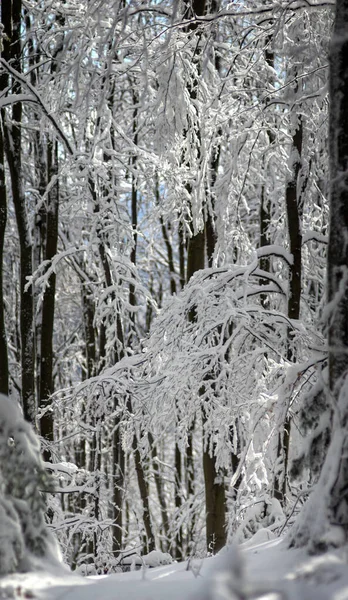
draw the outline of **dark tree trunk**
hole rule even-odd
[[[329,137],[330,147],[330,173],[331,177],[330,190],[330,232],[328,251],[328,302],[335,302],[329,324],[329,352],[330,386],[333,391],[340,384],[342,376],[345,376],[348,370],[348,283],[347,279],[348,261],[348,246],[346,242],[348,229],[348,42],[346,34],[348,25],[348,0],[337,0],[335,27],[332,40],[330,60],[330,133]],[[339,293],[342,288],[342,294]]]
[[[300,315],[302,268],[302,209],[303,199],[301,195],[302,189],[299,183],[299,176],[301,167],[303,136],[303,121],[301,115],[292,115],[297,121],[292,139],[291,156],[291,174],[286,185],[285,198],[290,251],[294,262],[289,268],[289,280],[287,313],[289,318],[298,320]],[[290,444],[290,437],[291,421],[286,407],[286,412],[282,429],[279,434],[278,445],[278,458],[281,462],[281,472],[275,477],[274,494],[281,503],[285,503]],[[289,327],[287,333],[287,360],[294,362],[296,358],[293,336],[293,330]]]
[[[144,551],[147,553],[155,549],[155,538],[152,525],[149,501],[149,492],[144,467],[139,449],[137,435],[134,433],[132,445],[135,467],[139,490],[143,508],[143,519],[145,530],[144,540],[145,544]],[[131,160],[132,172],[131,213],[133,244],[130,256],[131,263],[135,266],[137,261],[137,244],[138,236],[137,232],[138,222],[138,198],[136,177],[137,155],[134,153]],[[138,100],[137,95],[133,92],[133,121],[132,125],[133,139],[134,146],[136,147],[138,143],[137,121],[138,117],[138,111],[137,106]],[[132,282],[129,287],[129,305],[135,308],[136,302],[135,285]],[[128,342],[130,346],[133,338],[134,341],[135,335],[135,313],[130,313],[130,322],[133,329],[130,333]],[[129,407],[130,415],[132,412],[131,401],[129,398]]]
[[[20,318],[21,368],[21,398],[25,418],[35,424],[36,410],[34,382],[34,355],[33,332],[33,290],[30,284],[26,290],[27,280],[32,274],[32,246],[23,186],[22,165],[22,137],[21,133],[22,111],[22,102],[17,102],[12,107],[12,122],[3,111],[3,129],[6,155],[10,173],[13,203],[15,210],[20,246],[20,297],[21,301]],[[4,46],[2,55],[17,72],[21,73],[21,12],[22,8],[21,0],[12,0],[2,12],[2,21],[5,28]],[[16,93],[20,93],[21,89],[18,83],[12,80],[12,90]]]
[[[182,454],[178,444],[176,441],[174,452],[174,490],[175,506],[179,514],[182,506]],[[160,218],[162,233],[167,251],[168,264],[170,279],[170,290],[172,295],[177,294],[177,289],[175,277],[174,255],[172,245],[169,238],[167,228],[162,217]],[[177,531],[175,538],[175,558],[178,560],[183,560],[184,556],[183,551],[183,528],[180,526]],[[158,186],[157,188],[157,194],[158,192]]]
[[[191,237],[188,244],[187,259],[187,273],[186,278],[187,282],[190,280],[194,273],[199,270],[204,269],[205,265],[205,232],[206,231],[202,230]]]
[[[125,471],[125,453],[122,447],[119,429],[119,424],[117,424],[118,429],[115,432],[113,438],[113,497],[113,524],[112,528],[113,546],[113,551],[116,556],[119,554],[122,548],[123,532],[123,505],[124,493]]]
[[[225,543],[226,539],[225,528],[225,494],[223,476],[219,476],[216,467],[216,460],[214,454],[210,454],[209,443],[203,450],[203,466],[205,482],[206,514],[206,529],[207,549],[214,552],[218,551]],[[216,235],[213,218],[213,199],[212,207],[205,206],[206,215],[204,228],[196,233],[189,239],[187,255],[187,270],[186,277],[187,283],[196,271],[204,269],[205,263],[206,248],[207,246],[208,263],[211,267],[212,264],[216,241]],[[194,422],[188,434],[188,445],[186,455],[187,464],[188,494],[194,496],[194,489],[193,436]],[[186,3],[185,19],[204,15],[206,10],[206,0],[194,0]],[[195,102],[197,95],[197,82],[193,81],[189,88],[191,100]],[[218,149],[212,163],[213,177],[218,164],[219,154]],[[196,310],[193,306],[189,315],[189,320],[194,323],[197,318]],[[197,22],[191,22],[187,29],[192,32],[197,32]],[[204,408],[202,417],[204,425],[206,418]],[[191,536],[194,529],[194,521],[191,530]],[[199,56],[198,41],[196,51]],[[201,394],[205,392],[203,386]],[[201,148],[198,148],[198,156]]]
[[[137,255],[137,247],[138,235],[137,231],[138,223],[138,198],[135,172],[137,160],[136,154],[134,154],[131,159],[132,171],[131,178],[132,176],[131,207],[132,235],[133,239],[133,244],[130,255],[130,260],[133,265],[136,265]],[[133,115],[133,140],[135,147],[138,142],[137,123],[138,111],[136,105],[138,101],[135,93],[133,96],[133,102],[134,106]],[[130,306],[135,307],[136,303],[135,285],[132,282],[129,287],[129,302]],[[132,340],[135,336],[135,312],[130,312],[130,322],[133,329],[130,333],[128,343],[132,347]]]
[[[183,501],[182,498],[182,453],[176,440],[175,444],[174,455],[174,491],[175,507],[179,515],[180,513]],[[177,294],[176,276],[175,270],[173,249],[163,217],[161,215],[160,221],[163,239],[167,250],[168,267],[170,279],[170,291],[172,295]],[[184,540],[183,535],[183,530],[182,526],[179,526],[176,533],[175,540],[175,556],[176,560],[183,560],[184,556],[183,549],[183,544]],[[179,234],[179,255],[181,278],[184,278],[185,266],[185,261],[184,254],[182,254],[183,247]],[[159,205],[159,191],[158,182],[156,182],[156,192],[157,202]],[[179,225],[179,230],[181,230],[181,225]]]
[[[33,272],[37,271],[36,270],[44,259],[46,244],[46,209],[43,202],[35,215],[35,221],[33,231]],[[44,196],[47,185],[47,166],[46,153],[44,150],[44,142],[39,131],[35,134],[34,149],[34,155],[37,184],[36,183],[40,198],[41,200]],[[40,395],[41,359],[41,343],[42,321],[42,306],[39,301],[40,290],[36,288],[34,292],[35,322],[34,326],[35,344],[36,376],[36,392],[38,399]]]
[[[189,281],[196,271],[204,269],[205,263],[205,230],[198,232],[190,238],[188,245],[187,256],[187,268],[186,272],[187,282]],[[195,476],[194,463],[193,440],[195,425],[195,421],[193,421],[189,428],[187,435],[187,444],[185,460],[186,464],[186,475],[187,497],[193,502],[195,491]],[[192,544],[195,526],[195,517],[193,516],[191,520],[191,525],[188,532],[188,546]],[[193,306],[188,316],[190,322],[194,323],[197,318],[196,309]]]
[[[271,201],[269,195],[267,194],[266,183],[267,179],[270,175],[269,169],[266,168],[265,173],[265,181],[261,188],[260,215],[260,247],[268,246],[271,243],[269,229],[272,217]],[[269,36],[266,41],[265,56],[266,65],[272,69],[274,68],[274,53],[271,48],[272,36]],[[268,273],[271,268],[271,261],[270,256],[260,258],[260,268]],[[260,297],[261,303],[264,308],[269,308],[269,299],[267,294],[262,294]],[[270,147],[275,141],[275,136],[272,130],[268,127],[267,131],[267,135]],[[260,280],[261,285],[267,283],[264,278]]]
[[[206,446],[203,450],[203,467],[205,486],[206,512],[206,538],[207,550],[214,553],[218,552],[226,543],[225,515],[226,505],[226,499],[224,478],[224,474],[222,470],[218,470],[216,466],[216,457],[214,453],[214,445],[211,441],[210,433],[207,437]],[[212,267],[217,239],[217,234],[214,219],[214,199],[212,196],[210,210],[207,216],[205,231],[206,237],[207,261],[210,268]],[[211,164],[211,187],[213,188],[217,173],[220,149],[217,149]],[[203,406],[202,416],[204,425],[207,419]],[[212,380],[211,386],[215,391],[215,382]],[[205,378],[209,381],[209,373]]]
[[[348,238],[348,40],[347,36],[348,22],[348,0],[337,0],[335,19],[329,58],[330,68],[329,91],[330,101],[329,138],[330,164],[330,214],[327,270],[328,304],[329,393],[328,404],[334,408],[332,415],[331,440],[318,482],[291,533],[290,540],[291,545],[298,546],[307,545],[312,552],[323,552],[330,546],[346,544],[348,539],[348,401],[347,396],[348,366],[348,246],[346,242]]]
[[[174,451],[174,475],[175,479],[174,484],[174,495],[175,507],[178,513],[181,514],[182,504],[183,504],[182,493],[182,484],[183,480],[182,467],[182,454],[179,446],[176,441]],[[182,525],[177,528],[175,539],[175,558],[179,561],[184,559],[184,550],[183,546],[184,542],[183,531]]]
[[[167,536],[170,529],[170,523],[165,492],[162,475],[160,469],[157,459],[158,458],[157,451],[153,437],[151,433],[149,432],[148,436],[150,448],[151,448],[152,462],[153,469],[156,488],[160,506],[163,526],[163,541],[161,541],[161,547],[164,552],[168,550]]]
[[[5,323],[5,311],[4,296],[3,279],[4,257],[4,241],[7,218],[7,199],[5,173],[4,142],[2,124],[1,118],[0,121],[0,393],[8,396],[9,390],[8,352],[7,345],[7,341]],[[5,88],[3,86],[4,81],[0,79],[0,91]]]
[[[293,258],[293,263],[290,268],[289,279],[288,308],[288,315],[290,319],[299,319],[300,311],[301,289],[302,255],[301,206],[300,188],[298,178],[301,166],[303,135],[303,126],[302,117],[298,115],[298,121],[296,130],[293,136],[292,152],[293,156],[292,171],[292,176],[288,182],[286,188],[286,208],[288,227],[290,251]],[[291,346],[291,341],[292,333],[288,332],[289,339],[288,358],[291,359],[294,354],[294,350]]]
[[[172,296],[177,293],[175,274],[174,257],[173,249],[169,237],[167,228],[161,215],[160,221],[163,239],[167,250],[168,267],[170,279],[170,290]]]
[[[41,409],[45,411],[40,420],[41,434],[48,444],[47,448],[44,449],[44,457],[47,461],[52,459],[51,452],[49,448],[49,444],[53,442],[54,430],[53,412],[50,406],[53,389],[53,343],[54,323],[56,280],[56,276],[54,272],[48,277],[48,284],[44,292],[42,307],[42,322],[41,339],[40,362],[40,376],[39,405]],[[52,187],[48,194],[47,202],[46,221],[46,237],[45,260],[51,262],[57,252],[58,236],[58,218],[59,196],[58,173],[58,141],[48,140],[47,150],[48,181],[54,180]]]
[[[5,311],[3,281],[4,257],[4,241],[7,218],[7,196],[5,170],[5,139],[4,135],[5,119],[5,112],[2,108],[0,115],[0,392],[8,396],[9,388],[8,354],[5,324]],[[3,35],[1,41],[3,46],[0,50],[0,55],[8,61],[10,57],[10,42],[12,26],[11,17],[11,10],[1,10],[1,22],[3,29]],[[3,93],[8,86],[8,76],[5,72],[0,75],[0,92]]]
[[[142,503],[143,513],[143,519],[145,530],[145,540],[144,552],[148,553],[156,549],[155,538],[152,525],[149,501],[149,492],[144,470],[139,449],[138,448],[137,436],[134,434],[132,446],[133,450],[135,467],[139,490]]]
[[[113,553],[117,556],[120,552],[122,548],[123,532],[123,506],[125,474],[125,453],[122,446],[121,437],[121,420],[118,415],[114,420],[112,442],[112,467],[113,497],[112,501],[113,511],[112,540],[112,545]],[[106,243],[101,224],[97,226],[98,248],[100,259],[106,287],[111,289],[113,284],[112,273],[106,248]],[[112,362],[121,360],[124,355],[124,337],[122,324],[120,315],[117,310],[115,317],[116,340]],[[105,346],[106,348],[106,324],[102,323],[100,327],[99,348],[99,358],[98,373],[105,367],[106,359]],[[94,206],[94,212],[97,216],[100,212],[100,206],[94,181],[91,177],[89,180],[89,187]],[[117,411],[117,397],[115,394],[114,403],[114,410]],[[111,294],[112,301],[116,303],[116,297],[114,291]]]
[[[179,264],[180,286],[182,290],[184,286],[186,281],[185,266],[185,244],[184,231],[182,223],[179,223],[178,233],[179,247]]]
[[[43,132],[40,126],[40,116],[36,108],[26,107],[30,113],[34,131],[33,136],[34,174],[34,186],[38,193],[39,201],[39,206],[36,210],[33,231],[33,263],[32,268],[34,272],[38,269],[45,257],[46,241],[46,206],[43,200],[46,191],[48,174],[45,132]],[[33,291],[34,315],[35,380],[35,391],[38,399],[40,396],[41,352],[42,308],[39,301],[40,291],[37,287]],[[39,46],[32,29],[30,13],[25,9],[25,23],[28,48],[28,60],[30,71],[30,83],[35,89],[39,77],[40,69],[39,65],[41,54]]]
[[[342,525],[346,543],[348,538],[348,426],[348,405],[346,388],[348,375],[348,249],[347,241],[348,237],[348,41],[347,37],[348,21],[348,0],[337,0],[335,24],[331,46],[330,61],[330,127],[329,131],[330,157],[330,214],[328,260],[328,301],[331,306],[328,333],[329,361],[329,387],[337,407],[333,419],[333,438],[328,453],[327,464],[324,464],[323,471],[330,471],[329,455],[337,442],[342,439],[341,454],[338,461],[336,477],[331,479],[333,483],[330,492],[329,512],[331,523]]]
[[[216,457],[210,454],[207,448],[203,453],[203,465],[205,485],[206,511],[206,532],[207,550],[214,553],[218,552],[226,543],[225,518],[225,505],[226,501],[225,494],[225,488],[223,478],[223,474],[219,474],[216,465]]]
[[[265,173],[264,178],[265,180],[261,188],[260,217],[260,248],[267,246],[271,243],[269,228],[272,220],[272,211],[271,200],[267,192],[267,187],[266,183],[268,178],[272,176],[269,168],[267,168],[266,161],[264,158],[264,169]],[[273,41],[273,36],[266,37],[264,54],[266,63],[273,73],[274,65],[274,52],[272,47]],[[260,269],[267,272],[271,270],[271,256],[265,256],[260,259]],[[271,128],[268,126],[267,131],[268,141],[270,148],[275,141],[275,136]],[[261,294],[260,299],[263,308],[269,308],[269,298],[268,294]],[[264,278],[260,280],[261,285],[268,284]],[[272,84],[274,84],[273,77],[272,75]]]
[[[88,379],[96,375],[97,360],[96,339],[96,333],[94,324],[95,310],[92,294],[88,284],[82,282],[82,295],[83,315],[86,355],[86,375]]]

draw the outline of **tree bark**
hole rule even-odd
[[[30,421],[35,425],[36,410],[34,378],[33,310],[33,292],[31,284],[26,290],[27,280],[32,274],[32,245],[23,185],[22,164],[22,136],[21,132],[22,112],[22,102],[17,102],[12,107],[12,118],[11,123],[4,111],[2,112],[5,149],[11,179],[12,197],[15,211],[20,247],[20,297],[21,301],[20,316],[21,366],[21,398],[25,419]],[[7,39],[3,38],[3,56],[17,72],[21,73],[21,13],[22,7],[21,0],[14,0],[8,3],[7,9],[2,11],[2,21]],[[20,93],[20,85],[12,80],[12,88],[15,93]]]
[[[261,190],[260,215],[260,246],[261,248],[270,244],[271,243],[270,238],[269,228],[272,216],[271,211],[271,201],[269,195],[267,194],[266,183],[267,179],[270,175],[270,170],[266,168],[265,171],[265,183],[263,183]],[[266,47],[264,53],[266,65],[274,70],[274,52],[271,47],[272,40],[272,36],[268,36],[266,40]],[[260,268],[268,273],[271,268],[271,260],[269,256],[260,258]],[[275,141],[275,136],[272,130],[268,126],[267,131],[268,142],[270,147]],[[260,297],[261,303],[264,308],[269,308],[269,298],[267,294],[262,294]],[[266,280],[262,279],[260,280],[261,285],[266,284]],[[264,160],[264,169],[266,165]]]
[[[348,249],[347,241],[348,237],[348,40],[347,36],[348,20],[348,0],[337,0],[335,22],[331,46],[330,61],[330,125],[329,129],[330,167],[330,213],[328,259],[328,299],[330,310],[328,334],[329,360],[329,383],[331,394],[337,404],[333,420],[333,437],[328,458],[338,438],[342,437],[342,448],[337,467],[337,474],[330,491],[330,500],[329,507],[331,523],[339,524],[343,529],[346,542],[348,537],[348,403],[346,390],[348,373]],[[324,464],[323,471],[331,469],[328,461]]]
[[[39,406],[45,411],[40,420],[41,434],[48,444],[53,443],[54,433],[54,428],[53,413],[50,405],[53,392],[53,343],[54,323],[56,280],[56,274],[53,272],[49,277],[44,293],[42,307],[42,324],[41,339],[40,362],[40,373]],[[54,180],[52,187],[48,195],[47,201],[46,222],[46,237],[45,260],[51,262],[57,252],[58,238],[58,218],[59,196],[58,173],[58,143],[54,140],[49,140],[47,148],[48,182]],[[51,452],[49,446],[43,452],[45,461],[52,460]]]
[[[203,448],[203,467],[205,486],[206,512],[206,538],[207,550],[214,553],[218,552],[226,543],[225,517],[226,501],[224,474],[222,470],[218,470],[216,466],[216,457],[214,453],[214,445],[211,441],[211,434],[207,435],[206,448]],[[214,219],[214,199],[212,196],[211,201],[211,206],[206,219],[205,231],[207,258],[208,266],[212,269],[217,239],[217,234]],[[220,148],[217,148],[211,164],[211,187],[213,188],[216,178],[219,161]],[[202,417],[204,426],[207,420],[203,406]],[[212,382],[212,389],[216,389],[215,382]],[[205,378],[209,381],[209,373]]]
[[[216,458],[209,448],[209,439],[207,445],[203,450],[203,466],[205,482],[206,514],[206,530],[207,550],[217,552],[226,542],[225,524],[225,493],[223,476],[216,471]],[[195,272],[205,268],[206,246],[208,253],[208,265],[212,265],[216,242],[216,234],[213,220],[212,207],[205,206],[206,213],[205,218],[205,224],[202,230],[197,232],[189,239],[187,255],[187,270],[186,277],[187,283]],[[187,464],[188,494],[194,496],[193,434],[194,422],[188,434],[188,445],[186,455]],[[190,19],[196,15],[202,16],[206,13],[206,0],[193,0],[193,2],[187,3],[185,17]],[[189,88],[190,97],[192,101],[196,100],[197,94],[196,88],[197,82],[193,81]],[[193,323],[198,318],[194,306],[189,313],[189,320]],[[217,151],[215,158],[215,165],[213,159],[213,178],[218,164],[219,152]],[[193,22],[188,26],[188,30],[194,32],[197,28],[197,23]],[[204,408],[202,413],[203,425],[206,419]],[[194,523],[190,534],[192,535],[194,528]],[[198,147],[198,156],[201,151]]]
[[[329,118],[330,186],[330,208],[327,276],[328,302],[327,307],[328,325],[329,373],[329,392],[328,405],[333,407],[331,423],[331,440],[318,482],[291,533],[290,544],[294,546],[307,546],[311,552],[324,552],[328,547],[346,544],[348,539],[348,399],[347,395],[348,369],[348,249],[347,243],[348,235],[348,39],[347,35],[348,21],[348,0],[337,0],[335,18],[329,58],[330,69],[329,84],[330,107]]]
[[[145,541],[144,553],[148,553],[156,549],[155,538],[152,525],[149,501],[149,492],[144,470],[138,445],[137,437],[134,433],[132,446],[134,457],[135,467],[139,490],[143,509],[143,520],[146,534]]]
[[[8,352],[5,322],[5,313],[4,292],[3,281],[4,259],[4,246],[7,217],[7,197],[5,173],[4,141],[3,132],[3,123],[0,117],[0,393],[7,396],[9,392]],[[0,92],[6,88],[6,77],[2,76],[0,79]]]
[[[167,551],[168,549],[167,536],[170,529],[170,523],[168,511],[167,502],[165,495],[165,491],[163,483],[163,479],[157,459],[158,458],[157,449],[152,435],[149,431],[148,435],[149,443],[151,449],[152,463],[156,488],[160,506],[163,526],[163,540],[161,544],[162,551]]]
[[[303,200],[301,192],[303,191],[299,183],[299,176],[302,162],[303,128],[303,119],[301,115],[294,114],[289,118],[292,118],[295,131],[292,137],[292,145],[290,151],[290,175],[286,185],[285,198],[290,252],[294,261],[289,268],[289,279],[287,312],[289,319],[299,320],[300,313],[302,270],[302,206]],[[281,473],[275,477],[274,496],[283,504],[285,503],[290,443],[291,420],[287,410],[278,440],[278,458],[282,463]],[[293,330],[289,327],[287,333],[287,359],[293,363],[296,359],[296,353],[293,339],[294,335]]]
[[[191,237],[188,244],[187,257],[187,267],[186,271],[187,283],[197,270],[204,269],[205,263],[205,230],[203,229]],[[194,464],[193,441],[195,422],[194,420],[189,427],[187,434],[187,444],[185,460],[186,464],[186,479],[187,495],[192,503],[195,493],[195,475]],[[188,532],[188,546],[192,544],[195,526],[195,517],[193,516],[191,521],[191,525]],[[197,316],[195,306],[190,311],[188,317],[189,321],[193,323],[197,320]]]

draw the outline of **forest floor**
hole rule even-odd
[[[229,550],[209,559],[194,559],[180,563],[117,574],[87,577],[83,577],[63,570],[51,571],[44,570],[27,574],[16,574],[0,579],[0,598],[30,598],[42,600],[229,600],[262,598],[266,600],[348,600],[348,548],[316,556],[308,556],[304,550],[288,549],[284,541],[278,539],[261,544]]]

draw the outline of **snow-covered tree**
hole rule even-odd
[[[321,4],[291,3],[282,8],[271,2],[151,2],[95,0],[43,2],[24,0],[15,4],[16,14],[2,10],[0,169],[0,301],[0,334],[2,343],[0,384],[27,407],[27,384],[35,382],[31,406],[38,407],[36,422],[40,429],[47,460],[69,463],[68,473],[57,470],[61,500],[53,502],[53,523],[60,530],[67,557],[73,562],[107,559],[110,566],[125,547],[169,550],[179,559],[189,552],[219,549],[232,534],[250,535],[263,517],[272,522],[274,493],[289,512],[299,491],[287,466],[304,428],[314,431],[308,406],[319,388],[322,407],[325,382],[323,336],[316,323],[323,305],[327,216],[326,186],[327,152],[327,47],[331,21],[330,8]],[[13,133],[24,158],[16,171],[13,160],[20,160],[9,142]],[[26,330],[22,326],[26,298],[32,311]],[[21,233],[16,232],[16,206],[22,205]],[[28,362],[22,360],[31,339],[34,345]],[[307,484],[313,480],[314,470],[304,476]]]
[[[0,571],[2,575],[16,571],[26,571],[41,568],[43,563],[51,564],[58,564],[60,560],[57,543],[45,522],[45,514],[46,506],[44,495],[53,491],[53,483],[45,468],[40,455],[40,443],[30,424],[25,421],[17,402],[1,394],[0,399],[0,457],[1,461],[0,474]]]
[[[330,48],[330,123],[329,138],[330,160],[330,217],[327,268],[327,304],[325,310],[327,325],[328,357],[328,371],[325,383],[326,406],[322,407],[321,429],[323,433],[329,427],[331,434],[331,439],[317,484],[291,534],[292,545],[308,545],[313,551],[319,551],[331,546],[340,546],[348,540],[348,509],[347,496],[348,474],[348,432],[347,428],[348,410],[348,277],[348,258],[346,241],[348,233],[347,191],[348,147],[348,43],[346,34],[348,21],[348,1],[338,0],[336,4],[335,19]]]

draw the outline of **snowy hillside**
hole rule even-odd
[[[45,571],[20,575],[7,576],[0,581],[0,598],[37,598],[43,600],[230,600],[236,598],[255,598],[262,597],[268,600],[275,600],[277,596],[289,600],[344,600],[348,598],[348,581],[347,548],[310,558],[303,550],[288,550],[284,542],[279,539],[249,547],[224,551],[217,556],[203,560],[199,559],[131,572],[109,575],[85,577],[75,575],[62,571],[49,572]]]

